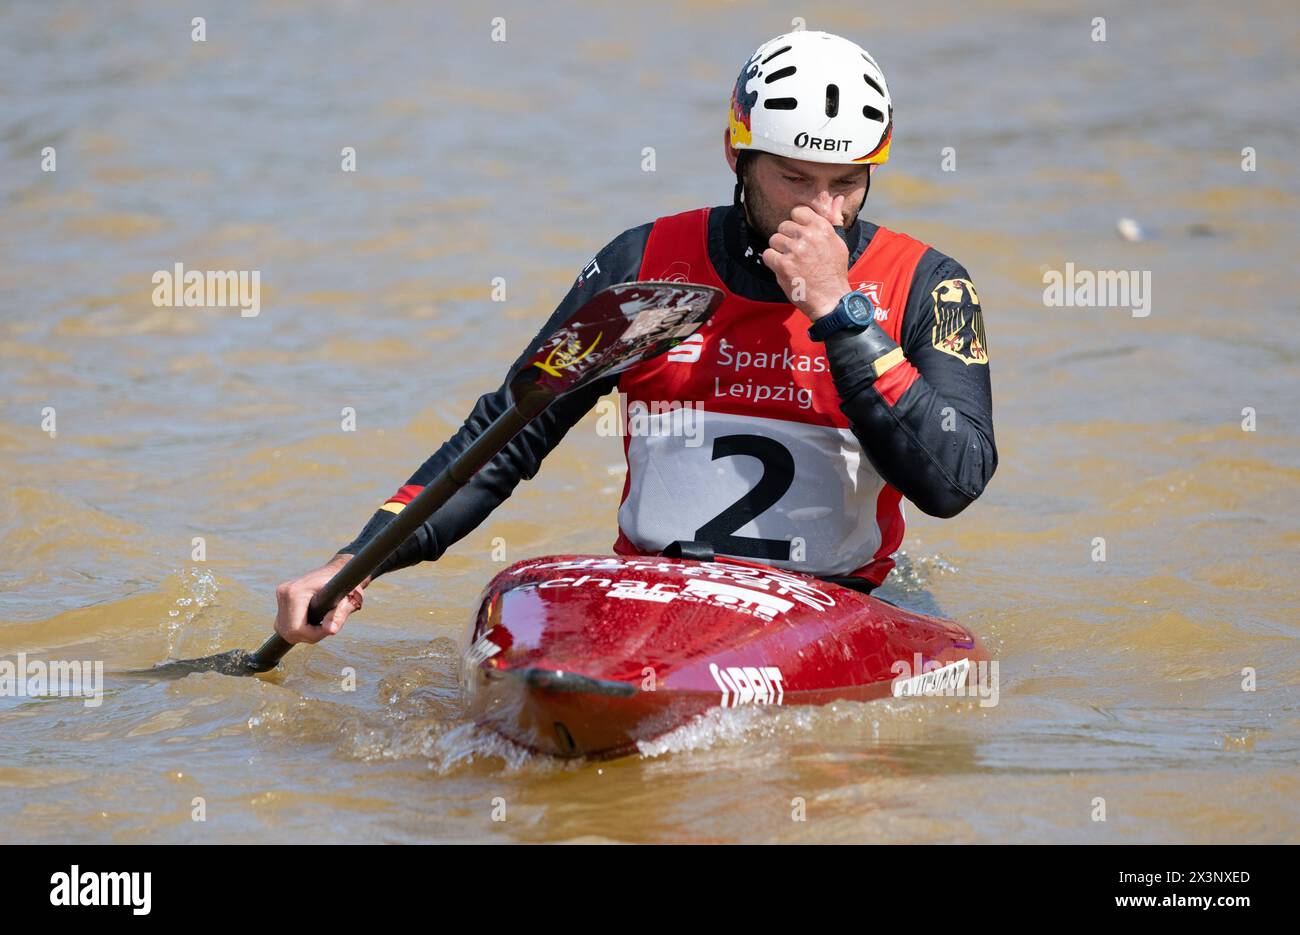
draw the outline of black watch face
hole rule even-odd
[[[846,312],[855,324],[862,326],[871,324],[873,313],[870,301],[862,293],[854,292],[844,298],[844,307]]]

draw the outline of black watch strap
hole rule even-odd
[[[874,308],[869,298],[860,292],[851,290],[842,296],[832,312],[818,320],[808,329],[809,339],[816,341],[824,341],[833,334],[846,330],[860,331],[872,323]]]

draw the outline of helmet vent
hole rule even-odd
[[[775,81],[795,74],[797,70],[795,66],[787,66],[768,75],[764,80],[766,84],[770,84]]]
[[[797,108],[797,99],[789,97],[781,98],[768,99],[764,101],[764,108],[770,110],[793,110]]]
[[[884,122],[884,116],[881,111],[869,105],[863,106],[863,116],[879,122]]]
[[[837,85],[833,84],[829,84],[826,88],[826,94],[825,113],[828,118],[833,118],[837,116],[839,108],[839,90]]]
[[[793,47],[787,45],[770,54],[759,63],[763,65],[766,64],[776,57],[788,51]]]
[[[879,94],[883,97],[885,93],[881,85],[868,74],[863,75],[865,81],[869,85]]]

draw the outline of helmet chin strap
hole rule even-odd
[[[754,156],[753,151],[743,150],[737,154],[736,173],[736,180],[733,192],[733,205],[740,210],[743,222],[740,226],[741,247],[746,254],[745,258],[759,268],[767,269],[760,258],[767,244],[757,245],[761,239],[761,234],[753,225],[749,217],[747,201],[744,197],[744,173],[746,165]]]
[[[736,180],[733,193],[733,204],[737,207],[743,207],[743,180],[744,170],[748,162],[753,156],[752,152],[747,150],[741,150],[737,155],[735,170]]]

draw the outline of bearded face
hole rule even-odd
[[[769,153],[759,153],[743,167],[745,200],[750,224],[766,239],[772,236],[783,221],[789,219],[794,208],[800,205],[811,205],[821,192],[827,192],[832,200],[839,195],[844,195],[842,227],[852,227],[864,203],[869,186],[870,166],[851,166],[827,164],[793,159]]]

